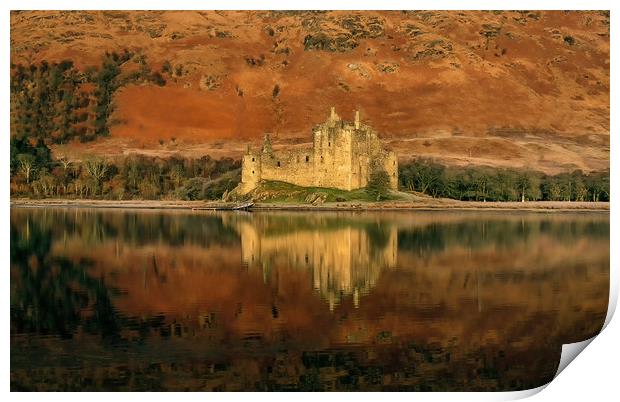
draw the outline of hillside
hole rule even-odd
[[[110,136],[90,142],[53,146],[56,153],[77,157],[90,152],[113,156],[127,154],[240,157],[249,141],[257,147],[264,132],[273,132],[276,147],[291,146],[310,141],[310,128],[325,118],[331,105],[349,119],[356,108],[383,135],[402,160],[420,155],[455,165],[477,164],[501,167],[529,167],[552,173],[573,169],[598,170],[609,168],[609,13],[594,12],[459,12],[455,11],[429,12],[296,12],[104,11],[82,12],[58,11],[12,12],[11,17],[11,62],[24,65],[70,59],[80,70],[100,64],[104,53],[130,50],[166,79],[162,87],[148,81],[124,85],[114,92]]]

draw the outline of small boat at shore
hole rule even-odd
[[[247,210],[251,208],[254,204],[253,202],[245,202],[241,203],[229,203],[217,204],[200,207],[193,207],[192,210]]]

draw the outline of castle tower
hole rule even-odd
[[[265,133],[263,145],[262,150],[263,153],[272,154],[273,152],[272,146],[269,133]]]
[[[335,108],[333,105],[330,109],[330,114],[329,121],[332,122],[332,123],[340,120],[340,116],[336,113]]]
[[[355,129],[359,129],[360,127],[360,113],[358,109],[355,113]]]

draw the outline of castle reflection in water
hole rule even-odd
[[[584,341],[601,331],[609,301],[609,219],[607,214],[475,212],[328,212],[322,213],[92,210],[77,208],[11,208],[11,389],[52,391],[101,390],[341,391],[524,390],[550,382],[556,372],[563,344]]]
[[[230,225],[238,231],[241,239],[241,256],[243,264],[250,270],[262,270],[264,281],[269,281],[273,267],[288,267],[294,269],[308,271],[312,276],[313,288],[329,303],[330,311],[346,297],[352,297],[355,307],[359,306],[360,296],[369,293],[379,279],[382,270],[396,267],[398,243],[397,227],[371,220],[367,221],[353,220],[344,225],[342,220],[332,216],[282,216],[280,222],[274,222],[273,216],[255,214],[251,217],[228,216]]]

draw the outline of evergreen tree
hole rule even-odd
[[[377,199],[377,201],[382,198],[386,198],[389,192],[390,180],[389,176],[385,170],[381,169],[373,169],[370,175],[366,190],[372,197]]]

